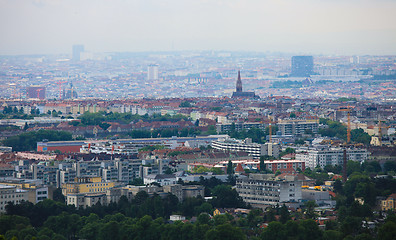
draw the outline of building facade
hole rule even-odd
[[[326,149],[312,149],[307,151],[303,153],[296,153],[296,160],[305,162],[305,167],[309,167],[309,168],[313,169],[317,166],[323,168],[327,165],[336,166],[334,165],[343,166],[343,154],[344,150],[341,148],[330,148]],[[362,163],[368,159],[369,152],[365,149],[347,149],[347,160],[356,161]]]
[[[211,144],[212,148],[224,151],[237,152],[246,152],[254,158],[259,160],[260,156],[262,156],[266,155],[273,156],[277,158],[279,157],[280,147],[280,145],[276,143],[268,143],[262,144],[252,143],[248,141],[242,142],[243,141],[229,140],[225,140],[223,141],[213,141]]]
[[[246,203],[250,204],[253,206],[258,206],[258,207],[275,205],[288,202],[297,202],[301,201],[302,197],[302,190],[301,192],[302,181],[298,180],[296,176],[291,175],[287,175],[284,177],[277,177],[273,174],[250,174],[248,178],[237,179],[236,188],[238,193]]]
[[[302,171],[306,170],[305,169],[305,163],[304,161],[294,160],[268,160],[264,161],[266,168],[274,173],[279,170],[282,173],[296,173],[298,169]]]
[[[148,80],[157,80],[159,79],[159,75],[158,66],[157,64],[152,64],[148,66],[147,77]]]
[[[6,205],[10,202],[16,204],[22,203],[20,202],[22,201],[28,201],[28,192],[29,191],[20,189],[15,186],[0,184],[0,213],[4,213],[6,210]]]
[[[309,77],[312,73],[313,75],[313,68],[314,66],[313,61],[313,57],[311,56],[293,56],[291,62],[292,67],[291,72],[291,76],[296,77]]]
[[[314,134],[318,133],[319,123],[319,119],[305,120],[307,119],[285,119],[283,120],[279,120],[278,124],[279,131],[280,131],[282,135],[300,135],[308,133],[314,133]]]

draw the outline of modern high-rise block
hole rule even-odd
[[[72,50],[72,60],[75,61],[80,61],[81,57],[81,53],[84,52],[84,45],[73,45]]]
[[[291,76],[294,77],[309,77],[313,72],[313,57],[311,56],[293,56],[292,59],[292,65]]]
[[[158,70],[158,65],[154,64],[152,64],[148,66],[147,79],[150,80],[157,80],[159,79]]]
[[[33,85],[27,88],[27,98],[33,98],[42,99],[40,100],[45,99],[46,95],[46,88],[43,86]]]

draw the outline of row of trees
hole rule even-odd
[[[127,124],[131,122],[136,122],[140,120],[147,122],[160,121],[170,121],[175,122],[179,121],[183,119],[188,121],[188,117],[180,114],[174,115],[175,116],[157,114],[149,115],[148,114],[142,115],[135,114],[129,113],[118,113],[108,112],[110,113],[103,112],[99,112],[95,113],[85,112],[77,118],[81,120],[81,125],[98,125],[103,122],[117,122]]]
[[[259,143],[261,144],[266,142],[266,136],[269,135],[269,130],[268,126],[265,130],[254,128],[247,130],[244,129],[240,131],[236,131],[235,127],[235,123],[232,123],[230,131],[226,132],[228,134],[233,138],[240,139],[251,138],[253,142]],[[277,126],[272,126],[272,134],[275,134],[278,129]]]
[[[151,197],[144,191],[140,192],[130,201],[123,195],[118,203],[112,203],[107,206],[96,205],[85,209],[77,209],[73,206],[47,199],[36,204],[26,202],[16,205],[10,203],[6,206],[7,216],[0,216],[0,233],[10,240],[14,235],[19,239],[30,239],[35,236],[41,239],[112,239],[161,239],[167,235],[166,239],[180,239],[180,234],[170,238],[165,232],[167,228],[173,228],[174,225],[168,225],[166,220],[172,214],[180,214],[190,218],[194,216],[200,216],[197,220],[208,225],[204,232],[196,236],[204,237],[209,230],[216,230],[217,226],[226,222],[220,216],[218,220],[210,220],[209,216],[216,207],[246,207],[234,189],[225,184],[210,180],[206,180],[206,185],[210,190],[213,196],[213,200],[205,201],[202,197],[188,198],[181,203],[176,196],[169,194],[163,198],[155,194]],[[133,225],[141,221],[149,225],[155,222],[162,226],[163,230],[157,231],[150,238],[141,237],[148,234],[138,227]],[[102,229],[107,229],[106,225],[113,220],[112,228],[119,230],[110,234]],[[124,233],[124,219],[130,230],[127,235],[118,235]],[[241,231],[231,226],[227,230]],[[137,230],[131,234],[132,229]]]
[[[37,109],[32,108],[32,109],[29,116],[29,114],[25,114],[24,111],[23,107],[22,106],[19,110],[17,107],[6,106],[0,114],[0,119],[32,119],[40,114],[40,111]]]
[[[191,199],[184,205],[184,209],[189,209],[193,206],[203,202],[200,207],[194,207],[197,218],[193,221],[185,223],[178,221],[170,225],[166,217],[154,217],[150,214],[139,217],[131,217],[125,212],[118,212],[114,205],[122,205],[121,209],[128,209],[128,205],[133,204],[122,198],[120,202],[112,205],[113,210],[105,213],[100,209],[106,208],[98,205],[93,208],[77,210],[49,200],[44,201],[39,208],[45,214],[38,224],[32,216],[36,211],[26,217],[21,210],[33,210],[31,209],[20,209],[20,212],[12,212],[7,206],[7,215],[0,215],[0,240],[3,235],[7,240],[16,237],[20,239],[83,239],[225,239],[251,239],[276,240],[299,239],[303,240],[316,239],[327,239],[331,240],[352,239],[393,239],[396,229],[396,217],[391,214],[383,225],[371,230],[362,225],[361,217],[356,217],[352,211],[338,221],[328,221],[325,225],[325,229],[321,230],[315,220],[314,202],[307,202],[301,212],[290,213],[285,206],[270,208],[264,212],[260,209],[252,209],[249,214],[235,217],[229,214],[215,216],[211,218],[208,212],[212,210],[207,202],[197,199]],[[149,198],[142,195],[137,195],[134,200],[135,204],[140,202],[145,209],[155,209],[161,199],[157,196]],[[173,201],[166,198],[162,201],[169,201],[170,208]],[[269,222],[268,226],[263,229],[263,222]],[[174,202],[178,199],[174,197]]]
[[[7,139],[3,140],[3,144],[6,146],[12,147],[14,151],[32,151],[36,150],[37,146],[37,142],[45,140],[52,141],[67,141],[72,140],[72,134],[68,132],[64,131],[45,130],[41,129],[41,130],[22,133],[18,135],[7,138]]]
[[[199,184],[205,186],[205,196],[213,196],[212,200],[206,201],[202,198],[187,198],[181,203],[176,196],[169,194],[162,198],[158,195],[149,196],[146,192],[139,192],[130,202],[125,196],[117,203],[112,203],[107,206],[96,205],[85,209],[76,209],[72,206],[67,206],[63,203],[50,200],[46,200],[36,204],[25,202],[18,205],[10,204],[6,206],[7,216],[0,216],[0,233],[10,240],[14,235],[20,239],[30,239],[34,237],[41,239],[109,239],[237,239],[311,239],[391,239],[395,232],[396,218],[391,214],[385,224],[370,230],[362,224],[363,219],[367,221],[373,219],[374,215],[372,209],[376,206],[376,196],[386,196],[396,191],[396,180],[392,178],[371,178],[365,169],[378,169],[377,164],[368,164],[350,175],[348,181],[344,184],[339,180],[335,181],[334,190],[337,194],[338,220],[326,222],[325,230],[320,230],[315,220],[318,216],[315,210],[316,204],[312,201],[307,201],[300,211],[290,213],[285,206],[277,206],[263,211],[259,209],[252,209],[249,214],[236,217],[229,215],[220,215],[209,218],[215,208],[228,208],[247,207],[234,189],[215,178],[207,179],[201,178]],[[166,220],[172,214],[180,214],[190,218],[197,215],[196,223],[180,223],[168,224]],[[310,172],[315,179],[323,174],[327,175],[327,171],[317,168]],[[363,198],[364,206],[357,202],[356,198]],[[267,228],[262,228],[264,222],[270,222]],[[233,181],[231,173],[229,182]]]

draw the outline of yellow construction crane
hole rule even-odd
[[[347,111],[347,144],[350,144],[351,140],[351,129],[350,114],[350,110],[351,110],[349,106],[346,108],[340,108],[339,111]]]

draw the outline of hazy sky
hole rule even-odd
[[[0,0],[0,54],[70,53],[73,44],[84,44],[86,50],[94,52],[123,51],[213,50],[232,50],[277,51],[310,54],[396,54],[396,0]]]

